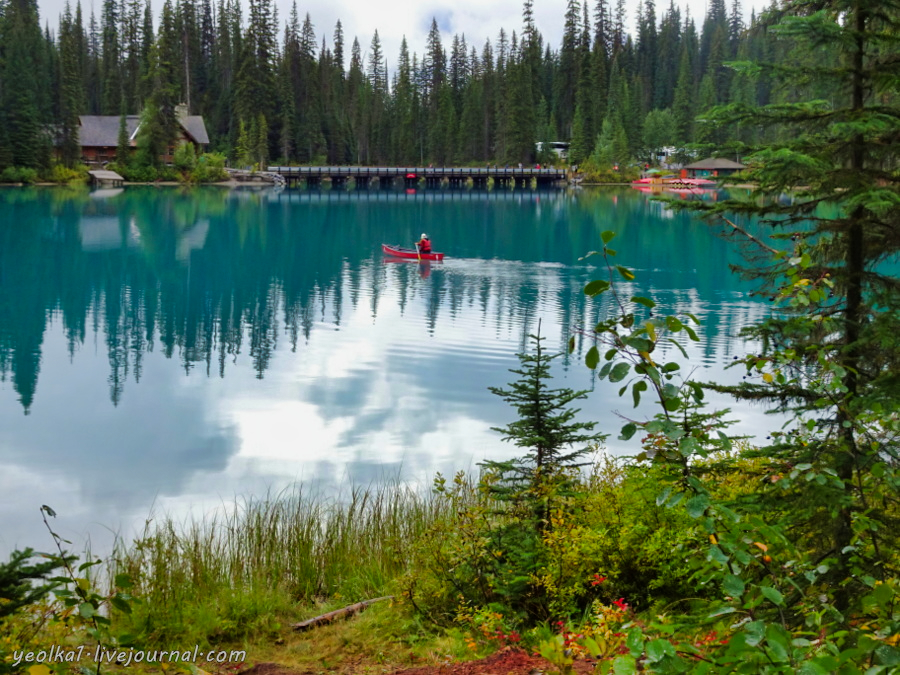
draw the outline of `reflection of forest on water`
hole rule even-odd
[[[0,191],[0,376],[11,381],[26,413],[35,399],[46,333],[52,322],[60,322],[72,360],[92,334],[108,354],[110,399],[117,405],[128,380],[141,381],[143,355],[158,349],[187,371],[198,367],[221,378],[240,354],[249,358],[258,379],[264,377],[275,349],[301,350],[319,324],[340,329],[345,307],[368,303],[374,321],[386,296],[403,310],[412,302],[425,303],[431,334],[462,313],[479,312],[483,321],[499,327],[522,326],[522,336],[535,327],[539,307],[553,306],[563,333],[576,324],[591,325],[606,311],[605,303],[588,303],[580,290],[587,280],[604,274],[598,257],[580,264],[577,258],[600,246],[599,232],[614,229],[621,262],[640,271],[636,283],[625,285],[625,292],[655,293],[664,303],[702,314],[709,337],[704,356],[712,358],[716,336],[725,340],[746,323],[754,305],[717,305],[713,298],[744,289],[727,272],[726,262],[737,258],[727,243],[709,234],[701,223],[627,190],[564,192],[399,192],[231,191],[214,188],[189,190],[132,187],[122,190],[17,189]],[[442,266],[383,265],[380,243],[411,243],[425,230],[448,258]]]

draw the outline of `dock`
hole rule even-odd
[[[104,170],[92,170],[88,172],[94,185],[113,187],[117,187],[122,186],[124,182],[124,178],[114,171]]]

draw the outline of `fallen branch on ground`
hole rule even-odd
[[[346,618],[362,611],[372,604],[383,600],[394,599],[392,595],[362,601],[321,615],[292,625],[293,630],[302,631],[308,630],[322,624],[329,623],[341,618]]]

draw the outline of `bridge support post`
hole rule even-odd
[[[418,185],[418,177],[404,177],[404,184],[405,188],[410,189],[415,189]]]
[[[332,188],[343,188],[345,185],[347,180],[345,176],[332,176],[331,178]]]
[[[380,176],[378,180],[381,188],[384,189],[389,189],[393,187],[394,177],[390,176]]]

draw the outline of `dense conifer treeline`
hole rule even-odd
[[[364,58],[358,38],[349,44],[339,21],[329,36],[318,35],[309,15],[301,17],[295,5],[282,23],[272,0],[250,0],[246,17],[238,0],[167,0],[156,23],[148,0],[104,0],[97,15],[86,16],[80,3],[64,7],[57,34],[40,28],[37,0],[0,0],[0,170],[8,166],[39,167],[49,165],[54,141],[64,164],[78,161],[78,114],[123,115],[149,111],[145,145],[150,152],[170,136],[178,102],[205,118],[213,149],[226,153],[233,162],[400,164],[534,161],[536,141],[571,140],[571,161],[580,162],[592,156],[598,166],[649,157],[656,148],[695,142],[752,142],[758,130],[736,128],[709,132],[694,119],[713,105],[730,102],[765,103],[815,92],[774,91],[766,74],[737,75],[724,64],[734,60],[780,60],[789,51],[753,16],[745,27],[740,1],[712,0],[701,26],[673,3],[659,12],[653,0],[643,0],[637,10],[635,35],[627,34],[624,0],[568,0],[562,42],[557,49],[545,41],[534,21],[531,0],[525,0],[522,26],[482,45],[470,45],[464,35],[442,36],[434,20],[422,53],[414,53],[404,39],[393,69],[375,30]]]

